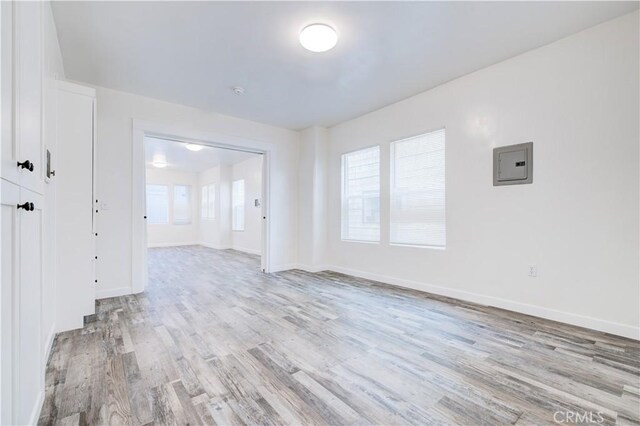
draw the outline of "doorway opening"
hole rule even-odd
[[[145,268],[169,256],[182,256],[216,254],[211,251],[226,250],[225,256],[239,256],[250,265],[262,271],[266,269],[265,254],[266,202],[265,161],[266,153],[252,150],[240,149],[178,138],[144,134],[143,139],[144,163],[144,215],[145,223],[142,230],[145,249]],[[153,272],[147,269],[144,274],[146,286],[146,277]]]

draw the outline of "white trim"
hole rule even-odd
[[[118,288],[101,290],[96,290],[96,300],[113,297],[115,297],[133,294],[135,293],[131,287],[122,287]]]
[[[313,266],[300,264],[282,265],[279,271],[298,269],[313,273],[324,271],[331,271],[392,285],[416,290],[437,295],[453,298],[486,306],[495,307],[515,312],[586,328],[638,340],[640,340],[640,327],[633,326],[587,316],[552,309],[524,303],[465,291],[408,280],[353,269],[330,265],[321,265]]]
[[[43,382],[46,375],[46,370],[54,339],[57,333],[55,332],[56,328],[54,323],[50,329],[45,346],[45,352],[44,357],[42,360],[42,376]],[[32,412],[29,424],[36,424],[40,416],[44,401],[44,391],[41,391],[34,407],[34,411]],[[42,387],[44,390],[44,382]]]
[[[37,424],[44,401],[44,389],[41,389],[36,400],[31,412],[30,419],[28,423],[30,425],[35,425]]]
[[[291,270],[296,269],[300,269],[298,264],[292,263],[290,264],[286,264],[273,266],[271,271],[269,272],[273,273]]]
[[[232,247],[222,245],[218,245],[210,243],[204,242],[200,242],[196,244],[206,247],[218,250],[226,250],[231,248]]]
[[[46,367],[50,354],[52,348],[53,342],[57,333],[55,331],[55,324],[53,324],[49,332],[49,334],[46,342],[45,353],[43,360],[43,366],[46,370]]]
[[[186,245],[200,245],[205,247],[214,249],[219,250],[228,250],[230,249],[247,253],[257,255],[261,255],[261,250],[232,246],[217,245],[209,243],[203,242],[196,242],[198,243],[183,244]]]
[[[475,303],[487,306],[495,307],[546,319],[617,335],[633,339],[640,340],[640,328],[628,325],[581,315],[523,303],[491,296],[484,295],[413,281],[346,268],[333,266],[328,266],[329,270],[336,272],[407,288]]]
[[[232,246],[231,249],[238,251],[244,252],[250,254],[257,255],[261,255],[261,250],[257,250],[249,248],[247,248]]]
[[[270,191],[271,175],[270,158],[276,146],[272,143],[241,137],[226,135],[218,133],[195,131],[191,128],[182,128],[169,124],[146,121],[132,118],[132,222],[131,226],[132,236],[132,261],[131,265],[132,293],[143,292],[148,280],[147,261],[146,222],[144,218],[145,212],[145,182],[144,135],[151,135],[178,141],[186,140],[200,144],[222,148],[251,152],[263,155],[262,204],[262,240],[261,269],[267,273],[272,271],[270,251],[272,245],[270,239]]]
[[[331,266],[325,265],[313,265],[297,264],[293,269],[297,269],[312,273],[316,273],[324,271],[332,270]]]
[[[64,80],[56,80],[56,85],[57,89],[93,98],[97,97],[96,96],[96,89],[93,87],[89,87],[84,84],[86,83],[77,83]]]
[[[162,243],[150,243],[146,246],[149,248],[174,247],[183,246],[200,245],[200,243],[198,242],[164,242]]]

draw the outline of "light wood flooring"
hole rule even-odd
[[[458,424],[469,425],[577,423],[565,420],[590,420],[596,424],[637,424],[640,420],[640,346],[639,342],[496,309],[428,295],[334,273],[285,272],[269,275],[259,272],[259,258],[238,252],[193,246],[149,250],[149,286],[144,294],[98,300],[97,311],[82,329],[57,335],[47,369],[45,398],[40,424],[115,424],[320,425],[367,424],[397,425]]]

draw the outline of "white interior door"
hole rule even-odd
[[[34,167],[18,168],[19,184],[35,192],[42,194],[44,189],[44,179],[42,129],[42,2],[14,2],[14,48],[15,68],[14,79],[15,101],[15,135],[17,147],[17,161],[22,162],[29,161]]]
[[[13,27],[13,2],[0,2],[0,55],[1,59],[0,66],[0,130],[1,148],[0,177],[14,183],[18,183],[17,154],[17,148],[15,140],[13,137],[13,104],[14,100],[13,83],[13,68],[14,64],[13,57]]]
[[[0,180],[0,217],[1,227],[0,231],[2,236],[0,248],[1,260],[0,270],[1,274],[0,301],[0,424],[14,424],[14,414],[15,392],[17,385],[14,374],[14,361],[17,354],[17,335],[14,331],[15,317],[17,311],[14,307],[17,296],[17,289],[19,278],[18,252],[19,248],[19,215],[16,207],[20,200],[19,186],[4,180]]]
[[[21,188],[20,193],[20,203],[33,203],[34,209],[30,211],[23,209],[18,210],[19,220],[19,275],[17,327],[18,337],[18,355],[16,360],[18,384],[17,394],[18,398],[17,424],[28,424],[34,421],[37,414],[41,393],[44,388],[44,367],[42,357],[41,336],[42,288],[43,206],[44,201],[42,196],[31,191]]]

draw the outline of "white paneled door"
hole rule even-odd
[[[19,279],[19,268],[18,259],[20,226],[17,206],[20,200],[20,190],[18,186],[3,179],[0,182],[0,216],[1,226],[0,231],[2,236],[0,248],[1,260],[0,268],[1,273],[0,300],[0,424],[14,424],[13,410],[15,390],[17,383],[13,366],[14,359],[18,354],[16,343],[15,325],[18,321],[14,318],[16,311],[13,307],[17,298],[17,290]]]
[[[31,191],[21,188],[20,201],[22,208],[18,209],[19,223],[19,285],[16,292],[18,299],[18,321],[16,329],[18,333],[17,346],[19,353],[16,360],[18,384],[17,393],[18,398],[17,423],[24,424],[33,421],[41,402],[44,382],[43,365],[42,332],[41,328],[42,294],[43,202],[43,197]]]
[[[18,168],[19,184],[24,187],[36,192],[42,194],[44,189],[44,178],[42,129],[42,2],[15,2],[14,7],[14,55],[15,67],[14,71],[15,121],[15,140],[17,151],[17,161],[22,164]]]
[[[44,177],[42,126],[42,83],[43,73],[42,26],[43,2],[1,2],[0,7],[0,29],[1,35],[0,54],[2,61],[0,72],[1,125],[0,198],[1,245],[0,332],[0,424],[31,424],[36,422],[44,391],[44,350],[42,340],[42,293]]]

